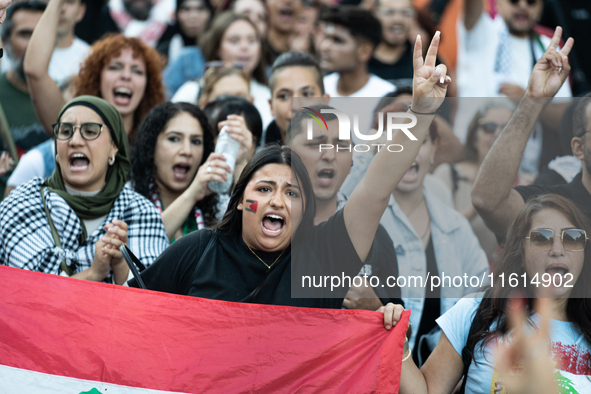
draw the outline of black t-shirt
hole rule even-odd
[[[368,71],[373,74],[381,78],[389,81],[403,79],[413,79],[413,59],[412,46],[407,42],[405,50],[397,62],[392,64],[384,63],[374,57],[371,58],[368,64]]]
[[[381,78],[396,84],[406,84],[412,87],[413,69],[413,44],[407,42],[406,45],[405,50],[396,63],[384,63],[373,56],[368,63],[368,71],[373,74]],[[438,57],[436,61],[438,64],[442,63]]]
[[[374,287],[374,291],[381,300],[384,305],[390,302],[396,304],[404,305],[401,296],[401,292],[399,286],[391,287],[387,286],[388,277],[398,277],[398,264],[395,249],[392,240],[387,231],[382,225],[379,225],[374,240],[372,247],[373,255],[371,261],[367,262],[359,273],[360,275],[367,274],[368,277],[375,276],[379,279],[379,285]],[[384,283],[384,287],[380,286]]]
[[[591,219],[591,195],[582,183],[582,171],[568,184],[555,185],[553,186],[539,185],[519,186],[514,188],[521,196],[525,203],[532,197],[542,194],[556,194],[567,198],[575,202],[582,211]]]
[[[591,34],[591,2],[588,0],[546,0],[540,24],[549,28],[554,29],[558,26],[564,27],[562,38],[573,37],[577,43],[586,42]],[[570,61],[572,69],[571,74],[573,85],[573,95],[579,96],[587,92],[591,89],[591,53],[588,49],[587,45],[574,45],[570,55]]]
[[[200,230],[184,236],[171,245],[141,276],[148,289],[159,291],[219,300],[279,305],[330,308],[340,308],[349,286],[342,286],[331,292],[330,285],[310,288],[306,286],[305,296],[314,298],[292,298],[292,291],[296,291],[296,297],[301,296],[303,276],[311,276],[309,283],[318,284],[322,276],[333,275],[355,277],[363,264],[359,259],[347,232],[342,209],[325,222],[311,228],[300,241],[294,243],[279,257],[281,252],[274,253],[254,252],[269,265],[279,258],[266,278],[268,270],[249,249],[240,235],[222,233],[217,230]],[[381,254],[377,247],[372,247],[366,262]],[[257,287],[261,287],[254,298],[248,298]],[[128,285],[138,287],[133,278]],[[209,247],[211,237],[217,237]]]

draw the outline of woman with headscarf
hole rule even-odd
[[[128,279],[129,271],[119,249],[124,243],[148,265],[167,247],[168,241],[159,213],[150,201],[125,186],[130,168],[128,140],[120,113],[105,100],[91,96],[80,96],[66,104],[60,112],[54,125],[56,156],[56,168],[50,178],[36,178],[18,187],[0,205],[0,260],[3,264],[19,268],[64,275],[90,280],[123,283]]]

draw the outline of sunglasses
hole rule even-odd
[[[527,0],[527,5],[531,6],[536,4],[539,1],[535,0]],[[511,4],[516,5],[522,0],[509,0]]]
[[[585,231],[580,229],[566,229],[568,230],[563,230],[560,237],[565,250],[570,251],[582,251],[585,249],[588,238]],[[525,238],[530,240],[530,246],[532,249],[545,250],[551,250],[554,242],[554,233],[552,229],[535,229],[530,232],[530,236]]]
[[[235,62],[213,61],[212,61],[205,63],[205,70],[212,69],[217,70],[225,68],[231,68],[242,69],[245,67],[245,63]]]
[[[66,141],[72,138],[74,134],[76,128],[79,128],[80,133],[83,139],[90,141],[97,139],[100,135],[104,126],[104,125],[96,123],[90,122],[79,125],[74,125],[70,123],[64,123],[60,122],[52,125],[54,132],[55,138],[62,141]]]
[[[506,125],[507,124],[499,125],[498,124],[491,122],[487,122],[479,121],[479,125],[486,134],[493,134],[497,132],[497,130],[501,129],[502,130]]]

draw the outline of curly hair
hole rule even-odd
[[[525,261],[525,248],[529,247],[526,241],[536,214],[547,209],[553,209],[561,213],[577,228],[585,230],[587,234],[591,234],[591,223],[584,213],[570,200],[562,196],[551,194],[545,194],[530,199],[515,219],[507,234],[507,240],[502,253],[495,265],[493,274],[495,283],[503,283],[501,278],[520,277],[526,272]],[[501,286],[489,287],[474,316],[474,333],[469,336],[467,343],[467,349],[471,355],[475,354],[477,344],[482,340],[482,348],[498,335],[505,335],[509,330],[508,323],[505,317],[508,307],[507,302],[513,290],[520,289],[526,296],[529,313],[533,315],[533,302],[535,298],[532,287],[528,282],[524,288],[520,280],[516,287],[508,286]],[[588,242],[584,251],[583,268],[577,280],[569,297],[566,308],[567,319],[575,325],[589,343],[591,343],[591,287],[587,286],[591,279],[591,248]]]
[[[120,34],[111,34],[96,42],[90,49],[90,54],[83,63],[75,83],[75,96],[90,95],[101,97],[101,72],[111,59],[120,55],[122,50],[126,48],[132,49],[134,57],[140,57],[144,60],[146,67],[146,89],[139,105],[134,114],[133,130],[128,130],[129,140],[133,141],[138,126],[147,113],[156,105],[165,101],[164,91],[161,74],[164,64],[163,60],[156,50],[143,43],[137,38],[126,37]]]
[[[135,191],[152,201],[150,187],[156,175],[156,169],[154,158],[158,137],[166,128],[171,119],[182,113],[187,113],[198,121],[203,131],[203,155],[199,166],[203,165],[214,149],[214,143],[208,120],[202,110],[192,104],[186,103],[176,103],[167,102],[157,105],[151,110],[140,125],[138,135],[133,146],[130,177]],[[217,203],[218,199],[216,194],[212,194],[197,203],[198,208],[203,212],[205,225],[210,228],[216,224]]]

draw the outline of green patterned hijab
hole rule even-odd
[[[109,103],[101,98],[85,95],[76,98],[68,102],[62,109],[57,118],[57,123],[68,108],[75,106],[85,106],[97,113],[102,119],[118,149],[115,159],[115,163],[108,168],[104,186],[97,195],[91,197],[70,195],[66,190],[59,164],[56,159],[56,167],[53,173],[45,182],[50,191],[61,196],[75,212],[80,219],[92,219],[107,215],[111,210],[114,203],[126,183],[130,169],[129,148],[128,139],[120,113]]]

